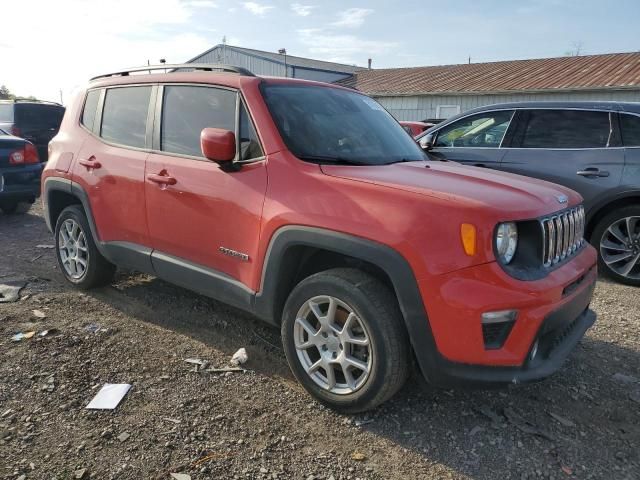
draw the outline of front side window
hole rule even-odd
[[[512,110],[482,113],[464,118],[444,127],[438,132],[434,147],[461,147],[484,148],[498,148],[509,126],[513,114]]]
[[[640,147],[640,116],[625,114],[620,114],[620,120],[622,133],[622,137],[624,146],[633,147]]]
[[[107,90],[103,107],[101,131],[100,136],[106,140],[123,145],[140,148],[144,148],[146,143],[146,130],[151,91],[151,87],[135,87],[113,88]]]
[[[88,92],[85,103],[81,119],[81,124],[85,126],[88,130],[92,131],[93,129],[96,113],[98,103],[100,96],[100,90],[93,90]]]
[[[577,110],[530,110],[523,113],[524,127],[520,147],[525,148],[569,149],[586,148],[603,148],[608,146],[611,132],[609,112],[601,112]]]
[[[201,157],[200,135],[204,128],[219,128],[235,132],[236,106],[237,93],[229,90],[209,87],[189,86],[165,86],[162,111],[161,136],[161,150],[173,153]]]
[[[300,159],[318,163],[346,163],[362,165],[378,165],[404,161],[426,160],[425,154],[389,113],[373,99],[357,92],[322,86],[281,84],[263,84],[261,88],[265,101],[283,139],[290,151]]]

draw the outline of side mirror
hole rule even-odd
[[[236,154],[236,138],[234,133],[228,130],[213,128],[204,128],[201,133],[200,140],[202,153],[207,159],[221,163],[228,162],[234,159]]]
[[[427,151],[432,149],[433,148],[434,138],[434,134],[429,134],[424,136],[419,140],[419,144],[421,148]]]

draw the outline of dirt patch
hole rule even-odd
[[[512,479],[531,478],[640,478],[640,291],[600,280],[593,305],[600,318],[560,373],[539,384],[492,391],[449,391],[429,389],[416,375],[393,400],[367,415],[340,416],[312,401],[289,373],[277,332],[235,309],[145,275],[120,271],[112,286],[82,294],[68,287],[56,267],[51,235],[46,231],[39,204],[24,215],[0,216],[0,283],[25,281],[19,301],[0,305],[0,478],[53,479],[81,478],[170,479],[170,472],[189,473],[193,479],[220,478],[314,478],[318,479],[437,478]],[[104,383],[129,383],[134,386],[114,412],[83,409]],[[199,373],[184,358],[203,358],[213,367],[227,366],[232,353],[244,346],[249,354],[246,373]],[[36,331],[32,338],[12,343],[14,333]],[[57,329],[43,338],[38,332]]]

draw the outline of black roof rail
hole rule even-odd
[[[255,76],[252,72],[244,68],[230,65],[220,64],[165,64],[140,67],[133,68],[96,76],[90,79],[92,81],[99,79],[118,76],[128,76],[132,73],[146,72],[151,73],[152,71],[163,70],[170,70],[164,73],[172,73],[180,69],[186,69],[198,71],[209,71],[207,72],[217,71],[233,73],[243,76]]]

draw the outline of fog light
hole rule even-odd
[[[505,322],[514,321],[517,315],[517,310],[502,310],[504,311],[486,312],[482,314],[482,324],[488,324]]]
[[[506,311],[485,312],[482,316],[482,330],[485,349],[497,349],[502,348],[514,325],[517,314],[517,310],[504,310]]]

